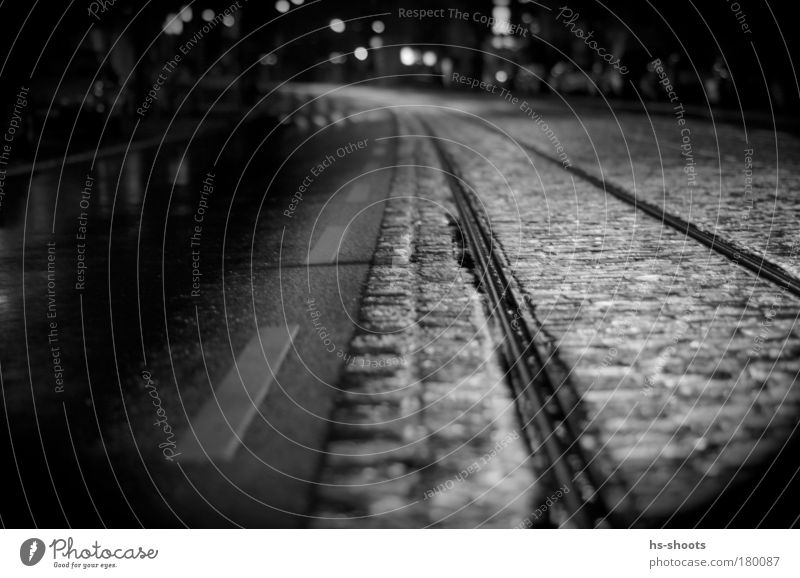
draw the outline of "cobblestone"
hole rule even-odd
[[[519,283],[543,332],[556,346],[557,360],[570,370],[565,386],[581,395],[584,427],[582,445],[592,449],[592,462],[602,473],[613,511],[638,524],[653,525],[688,502],[712,496],[748,468],[757,467],[794,424],[800,400],[796,379],[800,366],[800,335],[794,324],[800,312],[800,301],[699,245],[578,179],[565,178],[566,172],[551,163],[531,163],[513,143],[487,130],[476,136],[474,124],[449,122],[431,117],[436,134],[469,145],[495,165],[491,167],[464,146],[445,144],[460,170],[479,195]],[[586,161],[572,148],[569,156],[576,162]]]
[[[687,161],[681,154],[681,132],[674,118],[653,117],[646,124],[640,115],[620,115],[614,118],[596,113],[578,116],[568,111],[554,111],[549,123],[566,149],[573,164],[635,192],[637,197],[695,224],[701,229],[721,236],[774,262],[796,276],[800,276],[800,232],[796,226],[800,213],[800,202],[794,193],[800,186],[800,140],[785,133],[751,128],[746,135],[740,128],[722,124],[714,127],[703,121],[688,118],[698,185],[689,187],[684,169]],[[550,153],[552,146],[546,135],[529,124],[502,117],[491,119],[520,142],[533,144]]]
[[[462,268],[454,224],[441,207],[455,213],[441,172],[420,168],[398,167],[384,216],[378,247],[363,298],[359,331],[350,344],[351,362],[347,366],[333,422],[312,527],[514,527],[534,510],[534,472],[516,422],[514,406],[495,359],[480,300],[468,270]],[[430,144],[413,137],[400,138],[398,165],[425,165],[434,156]],[[403,359],[402,363],[377,367],[360,359]],[[421,133],[408,117],[402,117],[407,134]],[[507,436],[511,441],[493,453],[494,445]]]

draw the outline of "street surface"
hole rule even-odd
[[[790,133],[666,113],[623,112],[478,88],[444,92],[296,84],[264,113],[238,126],[218,120],[194,135],[81,157],[67,165],[48,163],[7,177],[0,221],[0,308],[4,418],[4,459],[17,464],[20,479],[7,479],[14,508],[5,524],[50,526],[519,527],[566,522],[550,515],[561,496],[544,481],[549,467],[523,437],[493,325],[429,129],[478,200],[528,308],[517,313],[549,347],[548,363],[564,378],[558,385],[579,399],[580,443],[597,473],[610,518],[625,525],[791,525],[800,513],[793,499],[800,362],[800,298],[564,169],[577,166],[795,276],[800,276],[797,257],[800,172],[800,140]],[[759,507],[759,494],[769,495],[770,510]]]

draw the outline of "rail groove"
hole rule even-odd
[[[504,339],[501,348],[508,371],[507,375],[512,388],[529,447],[542,451],[549,471],[549,483],[568,487],[560,506],[565,512],[568,525],[584,528],[609,527],[607,510],[579,442],[576,415],[566,397],[564,388],[553,379],[545,361],[551,354],[538,346],[534,334],[526,323],[519,323],[514,312],[525,311],[526,305],[512,289],[512,282],[504,256],[493,236],[490,225],[482,215],[474,193],[466,184],[459,171],[429,125],[423,119],[422,123],[436,151],[458,208],[462,229],[475,264],[478,281],[489,301],[492,316],[496,321]]]
[[[635,195],[616,183],[610,182],[574,165],[564,166],[561,160],[535,145],[515,139],[500,128],[474,117],[462,115],[460,118],[510,139],[529,152],[561,167],[568,172],[643,212],[679,232],[683,233],[729,259],[734,263],[754,273],[757,277],[771,282],[785,289],[796,296],[800,297],[800,279],[788,273],[778,265],[751,251],[737,246],[714,233],[704,231],[692,223],[657,206],[639,199]]]

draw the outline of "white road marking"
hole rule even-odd
[[[327,226],[310,252],[307,259],[306,264],[310,265],[317,264],[330,264],[335,260],[340,242],[345,232],[345,228],[341,226]]]
[[[267,326],[260,328],[257,335],[252,338],[238,357],[235,366],[230,369],[214,392],[214,397],[208,400],[191,422],[194,432],[190,430],[183,435],[176,450],[184,460],[204,460],[207,454],[211,460],[232,460],[248,427],[258,412],[258,408],[264,400],[297,332],[298,325],[285,326]]]
[[[372,185],[371,179],[364,177],[349,185],[349,191],[345,198],[345,202],[364,202],[369,200],[369,196]]]
[[[345,197],[345,202],[364,202],[369,200],[369,196],[371,189],[374,185],[374,178],[376,174],[372,172],[380,168],[380,165],[374,161],[370,161],[364,166],[362,176],[348,186],[349,191]]]

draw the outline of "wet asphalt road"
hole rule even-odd
[[[200,135],[196,140],[142,150],[69,165],[7,179],[0,235],[0,318],[2,322],[3,458],[17,464],[19,480],[9,471],[3,523],[12,526],[222,526],[239,524],[301,526],[315,477],[341,361],[321,343],[305,307],[312,296],[339,351],[348,342],[362,284],[372,253],[390,172],[392,146],[375,146],[375,139],[393,131],[389,115],[363,116],[318,133],[311,114],[276,130],[272,117],[253,121],[233,132],[223,130]],[[212,464],[181,460],[179,443],[191,420],[252,337],[264,326],[297,327],[297,335],[256,421],[262,426],[249,428],[233,459]],[[306,266],[307,255],[330,226],[329,236],[346,232],[337,261]],[[299,201],[295,194],[304,182],[307,186]]]

